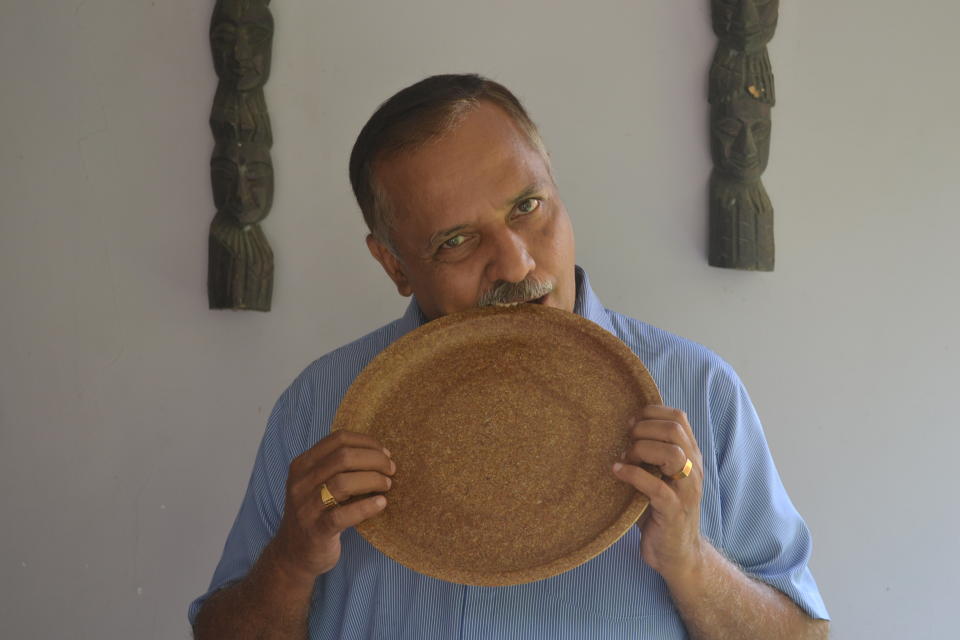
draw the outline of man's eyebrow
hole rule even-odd
[[[425,247],[427,251],[431,250],[438,244],[449,236],[467,228],[467,225],[460,224],[454,227],[438,231],[431,235]]]

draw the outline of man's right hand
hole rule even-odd
[[[318,576],[331,570],[337,563],[341,554],[340,533],[346,529],[361,523],[380,513],[387,504],[386,497],[378,495],[352,500],[356,497],[389,491],[396,466],[389,453],[380,443],[370,436],[346,431],[339,431],[321,440],[291,462],[287,481],[284,514],[277,533],[271,544],[274,557],[288,575],[312,582]],[[324,483],[337,502],[337,506],[325,508],[321,496],[321,487]]]
[[[213,594],[200,610],[194,632],[198,640],[247,637],[306,638],[311,593],[317,576],[330,571],[340,559],[340,534],[345,529],[358,524],[380,513],[386,507],[386,497],[377,494],[387,491],[396,468],[387,451],[372,436],[340,431],[321,441],[292,461],[289,469],[284,514],[277,532],[247,576],[242,580]],[[320,488],[324,483],[339,504],[331,508],[324,507]]]

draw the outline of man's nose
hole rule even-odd
[[[486,276],[492,282],[502,281],[509,282],[519,282],[525,279],[536,267],[536,263],[528,251],[526,242],[521,236],[511,229],[505,229],[490,237],[492,249],[489,259]]]

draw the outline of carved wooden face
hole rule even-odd
[[[216,139],[260,143],[269,146],[273,143],[270,122],[262,92],[239,92],[232,89],[224,89],[221,85],[216,92],[210,118],[210,123]]]
[[[759,179],[767,166],[769,157],[771,126],[771,106],[749,96],[745,96],[724,104],[715,105],[711,110],[711,148],[714,164],[718,171],[734,179],[749,181]]]
[[[211,179],[213,187],[215,205],[217,210],[230,216],[243,226],[251,225],[259,222],[267,216],[271,208],[274,188],[274,179],[272,163],[268,150],[265,146],[251,143],[230,143],[217,143],[211,162]]]
[[[776,29],[778,18],[779,0],[712,0],[712,11],[714,31],[718,37],[734,48],[747,52],[753,52],[765,46],[773,37]]]
[[[211,23],[210,38],[216,72],[222,81],[240,91],[247,91],[262,87],[269,77],[274,21],[266,3],[255,0],[219,0]]]

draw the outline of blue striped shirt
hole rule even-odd
[[[335,568],[316,580],[308,625],[311,639],[368,639],[611,638],[684,638],[688,637],[661,577],[640,559],[640,530],[636,527],[598,557],[566,573],[531,584],[507,587],[472,587],[445,582],[416,573],[381,555],[351,528],[342,534],[342,557]],[[811,551],[810,533],[786,494],[773,463],[758,418],[744,387],[730,366],[706,348],[604,308],[591,289],[585,273],[578,267],[575,312],[615,334],[637,354],[657,383],[666,404],[686,411],[704,458],[704,483],[701,510],[701,531],[726,556],[751,575],[784,593],[815,618],[829,617],[807,564]],[[282,515],[289,462],[327,435],[340,401],[359,372],[388,345],[427,321],[414,299],[403,317],[313,362],[280,397],[268,421],[245,496],[207,593],[193,602],[188,613],[192,624],[204,600],[214,591],[244,577],[277,530]]]

